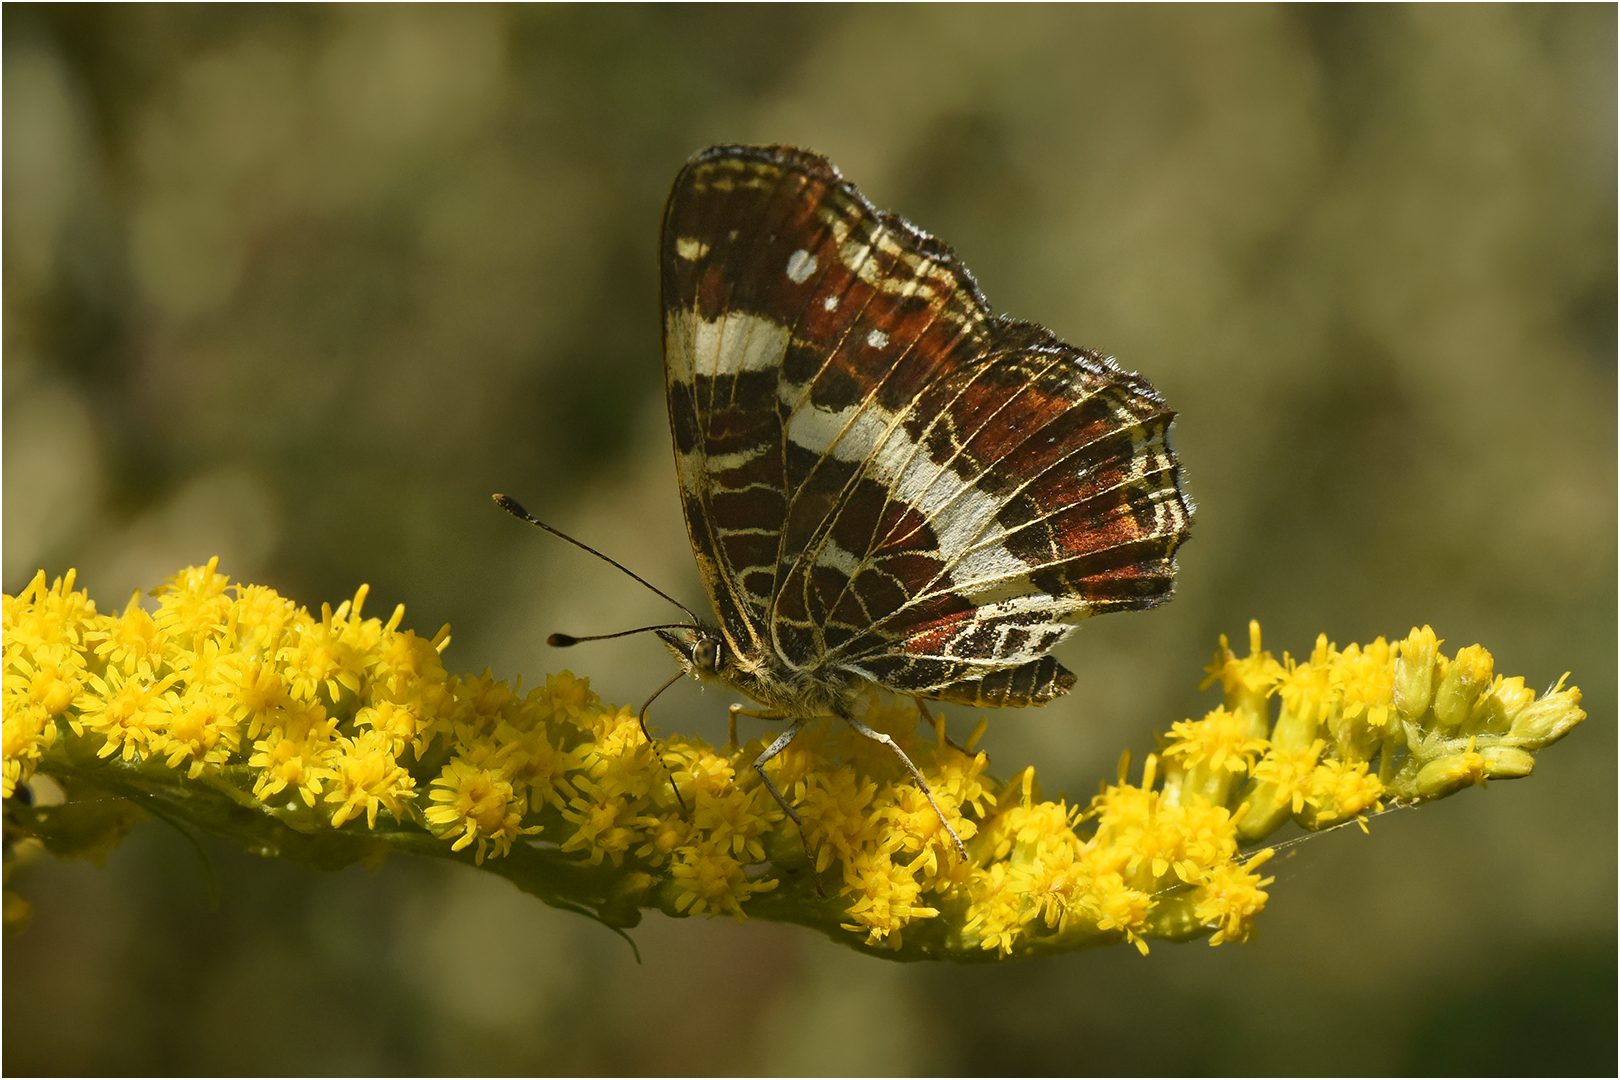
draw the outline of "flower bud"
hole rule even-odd
[[[1461,649],[1447,670],[1435,692],[1432,706],[1439,726],[1443,729],[1456,729],[1467,721],[1476,701],[1491,679],[1493,663],[1490,653],[1481,646],[1475,645]]]
[[[1413,783],[1414,794],[1421,799],[1433,799],[1448,795],[1464,787],[1480,783],[1485,776],[1485,758],[1477,752],[1469,751],[1464,753],[1440,758],[1423,767],[1419,772]]]
[[[1513,718],[1510,734],[1534,750],[1554,743],[1587,717],[1585,712],[1578,707],[1580,692],[1577,687],[1550,693],[1522,709]]]
[[[1489,689],[1476,703],[1472,712],[1467,730],[1472,733],[1505,734],[1511,726],[1512,718],[1516,716],[1535,699],[1535,692],[1527,688],[1522,677],[1507,678],[1498,675]]]
[[[1485,777],[1493,779],[1511,779],[1526,776],[1533,770],[1535,762],[1534,755],[1527,751],[1514,747],[1498,746],[1485,749],[1479,752],[1485,763]]]
[[[1399,658],[1396,664],[1394,695],[1397,708],[1402,717],[1411,722],[1417,721],[1429,707],[1433,691],[1435,654],[1438,647],[1438,641],[1432,628],[1426,625],[1420,629],[1414,628],[1400,646]]]

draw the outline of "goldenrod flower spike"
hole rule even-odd
[[[1540,698],[1475,645],[1446,658],[1432,629],[1340,650],[1322,636],[1306,660],[1273,659],[1251,623],[1248,655],[1238,658],[1223,639],[1206,684],[1220,683],[1226,700],[1200,720],[1174,723],[1132,783],[1127,754],[1117,780],[1084,805],[1043,799],[1033,768],[997,782],[976,746],[983,721],[963,746],[947,740],[942,717],[924,739],[912,704],[874,699],[863,722],[894,737],[921,770],[970,857],[964,864],[939,816],[890,755],[844,728],[810,728],[768,767],[804,818],[800,833],[749,769],[760,744],[720,750],[678,735],[649,745],[633,712],[600,703],[585,681],[563,671],[528,691],[484,675],[451,677],[440,662],[449,628],[427,640],[401,628],[402,607],[385,622],[361,615],[367,591],[317,617],[262,587],[231,585],[214,562],[182,571],[158,590],[155,612],[132,602],[121,614],[100,615],[70,574],[48,585],[43,572],[4,605],[4,792],[12,850],[100,857],[150,808],[270,854],[329,869],[402,851],[461,860],[505,876],[543,900],[627,928],[644,910],[794,921],[866,950],[903,959],[993,960],[1123,942],[1247,939],[1268,898],[1259,842],[1290,818],[1310,830],[1355,820],[1386,803],[1419,803],[1489,779],[1527,775],[1537,752],[1580,723],[1579,691],[1561,682]],[[27,903],[7,893],[8,926],[26,920]],[[52,799],[17,798],[50,787]]]

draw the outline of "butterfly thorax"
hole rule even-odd
[[[658,636],[665,642],[689,674],[705,682],[718,682],[734,689],[760,704],[796,718],[849,714],[851,704],[868,682],[850,672],[800,672],[749,656],[732,645],[717,627],[701,626],[658,631]]]

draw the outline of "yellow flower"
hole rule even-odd
[[[881,822],[868,811],[878,789],[877,781],[859,778],[853,766],[846,765],[808,775],[802,786],[797,811],[804,823],[807,846],[814,856],[816,873],[825,870],[835,858],[846,864],[853,860],[861,848],[876,841],[882,835]]]
[[[902,928],[915,920],[935,918],[939,913],[938,909],[920,902],[922,887],[913,870],[885,858],[864,861],[846,871],[846,884],[854,899],[846,913],[852,922],[844,924],[845,928],[866,934],[867,943],[875,945],[889,938],[890,948],[903,947]]]
[[[96,608],[85,591],[73,590],[77,571],[70,569],[64,576],[47,585],[45,572],[41,569],[16,598],[6,597],[0,616],[0,625],[8,647],[14,644],[27,648],[55,645],[81,647],[87,632],[99,630],[104,622],[96,617]]]
[[[1278,687],[1277,695],[1281,701],[1280,715],[1269,736],[1273,747],[1291,755],[1313,743],[1323,722],[1329,719],[1329,713],[1339,705],[1333,684],[1333,662],[1337,657],[1337,652],[1324,635],[1319,635],[1310,661],[1296,663],[1286,657],[1286,672]]]
[[[925,881],[932,885],[941,875],[950,876],[949,867],[960,863],[955,844],[945,826],[946,819],[965,843],[977,833],[977,826],[959,813],[952,792],[934,789],[935,801],[946,816],[944,820],[920,789],[913,785],[897,785],[894,790],[894,801],[878,809],[871,818],[880,838],[880,851],[886,855],[902,853],[916,856],[907,862],[908,873],[921,872]]]
[[[1249,805],[1249,811],[1240,826],[1241,833],[1248,839],[1269,834],[1291,815],[1301,814],[1311,793],[1311,778],[1326,744],[1324,740],[1318,739],[1307,747],[1289,752],[1275,746],[1254,766],[1251,783],[1245,793],[1245,800]]]
[[[500,770],[526,792],[531,806],[551,805],[561,809],[575,792],[567,776],[581,767],[576,754],[553,745],[550,730],[542,725],[523,731],[503,722],[498,724],[492,741],[501,747]]]
[[[764,862],[765,852],[760,839],[782,815],[772,798],[759,786],[746,790],[734,786],[720,796],[701,790],[696,793],[691,819],[695,828],[708,835],[718,850],[729,850],[735,858],[756,862]]]
[[[1184,720],[1173,725],[1170,732],[1173,741],[1163,752],[1168,771],[1165,788],[1176,800],[1197,799],[1208,802],[1225,803],[1238,777],[1246,772],[1269,745],[1264,739],[1251,738],[1249,719],[1222,706],[1211,711],[1200,721]]]
[[[1492,678],[1493,660],[1489,652],[1477,645],[1460,649],[1454,660],[1448,667],[1435,690],[1432,706],[1433,713],[1443,728],[1459,728],[1469,719],[1475,703]]]
[[[379,808],[386,808],[397,820],[404,817],[404,800],[414,798],[415,780],[396,762],[391,737],[374,729],[361,733],[357,739],[339,738],[342,753],[335,760],[335,781],[325,800],[341,804],[332,814],[331,824],[335,829],[364,810],[368,828],[375,828]]]
[[[1393,706],[1395,674],[1392,646],[1380,636],[1363,649],[1353,643],[1340,653],[1329,680],[1344,703],[1344,713],[1347,719],[1365,718],[1364,723],[1371,729],[1381,729],[1387,726],[1389,713]]]
[[[190,567],[171,578],[154,593],[160,598],[161,606],[153,621],[166,632],[194,649],[204,639],[222,631],[228,619],[232,604],[226,594],[229,577],[217,572],[218,557],[214,557],[205,567]]]
[[[587,851],[589,864],[599,864],[606,856],[616,866],[621,865],[627,852],[642,841],[647,831],[658,826],[657,819],[637,812],[636,801],[623,794],[615,794],[608,788],[584,776],[574,779],[574,786],[581,794],[572,799],[562,813],[564,819],[576,825],[575,833],[560,846],[564,852]]]
[[[3,693],[4,797],[11,798],[18,785],[27,781],[43,754],[55,744],[58,733],[56,720],[81,693],[85,676],[82,653],[61,642],[38,645],[32,652],[10,637],[6,641]]]
[[[19,650],[13,655],[8,655],[5,676],[6,694],[19,696],[18,704],[38,708],[47,716],[54,718],[62,713],[71,705],[82,689],[85,673],[82,653],[62,644],[40,645],[29,655]]]
[[[69,574],[49,585],[41,573],[16,597],[3,598],[5,793],[43,772],[119,808],[132,805],[104,793],[163,789],[171,813],[237,837],[259,830],[263,849],[330,865],[397,847],[505,859],[521,837],[545,831],[556,842],[523,849],[512,880],[544,883],[548,901],[579,905],[624,926],[651,901],[672,913],[790,918],[900,956],[1032,955],[1112,942],[1209,937],[1212,943],[1246,940],[1268,899],[1259,856],[1240,851],[1291,818],[1309,830],[1360,817],[1386,799],[1410,803],[1533,770],[1536,753],[1583,721],[1579,690],[1560,683],[1539,698],[1521,679],[1496,675],[1490,653],[1475,645],[1448,659],[1431,629],[1339,649],[1321,635],[1307,660],[1272,659],[1251,623],[1248,657],[1235,657],[1224,639],[1206,682],[1220,681],[1226,701],[1199,720],[1176,723],[1133,783],[1127,767],[1081,810],[1041,796],[1033,768],[992,781],[985,755],[972,752],[984,723],[961,746],[945,737],[945,717],[920,714],[910,702],[874,693],[859,715],[905,748],[931,788],[938,811],[888,750],[842,726],[811,725],[766,767],[804,824],[789,821],[750,766],[763,744],[718,749],[678,735],[650,743],[633,711],[601,703],[586,680],[562,671],[528,693],[491,675],[450,677],[441,662],[449,628],[426,640],[403,628],[398,606],[386,621],[362,616],[367,589],[317,618],[261,586],[231,585],[213,562],[169,579],[150,613],[136,601],[116,615],[100,615]],[[128,812],[101,817],[69,850],[103,851],[132,818]],[[940,814],[969,846],[960,859]],[[573,897],[559,882],[589,882],[588,895]]]
[[[505,683],[496,680],[487,668],[479,677],[462,677],[452,681],[453,706],[448,722],[450,729],[456,732],[455,739],[464,743],[481,741],[493,730],[498,720],[516,708],[520,702],[514,690]]]
[[[275,654],[284,643],[301,613],[294,603],[263,586],[243,585],[236,587],[237,599],[228,610],[224,635],[246,655],[256,658]]]
[[[426,810],[425,817],[441,836],[456,837],[451,850],[460,851],[477,841],[476,862],[481,864],[490,850],[498,856],[506,855],[517,836],[539,832],[540,826],[522,827],[521,822],[526,809],[523,799],[515,794],[511,783],[498,774],[457,758],[447,764],[442,773],[432,781],[431,800],[436,804]]]
[[[27,782],[45,751],[55,742],[57,731],[55,723],[49,713],[41,706],[28,703],[8,704],[3,719],[3,737],[0,741],[4,754],[3,793],[5,798],[11,799],[19,785]]]
[[[1145,955],[1148,951],[1147,942],[1139,935],[1146,922],[1146,916],[1154,901],[1149,893],[1129,887],[1120,873],[1109,871],[1097,875],[1094,880],[1094,888],[1084,901],[1085,907],[1099,929],[1119,933]]]
[[[749,880],[744,864],[708,842],[676,850],[670,869],[670,878],[673,889],[673,907],[676,912],[689,915],[730,913],[739,923],[747,919],[741,905],[753,894],[777,888],[776,879]]]
[[[285,788],[293,788],[310,808],[315,806],[323,784],[335,774],[329,762],[340,751],[332,738],[336,723],[318,703],[286,710],[266,738],[252,744],[255,751],[247,764],[261,771],[253,789],[254,797],[267,801]]]
[[[397,608],[376,648],[377,663],[373,679],[384,693],[400,698],[422,693],[427,687],[442,684],[446,676],[438,646],[432,641],[422,639],[410,631],[396,632],[395,625],[403,616],[403,604]]]
[[[1251,723],[1249,733],[1256,737],[1263,736],[1270,726],[1266,719],[1266,699],[1272,694],[1284,675],[1284,668],[1261,648],[1261,630],[1258,621],[1250,620],[1250,655],[1240,659],[1231,652],[1226,635],[1219,636],[1219,647],[1213,663],[1206,669],[1207,674],[1199,689],[1206,688],[1216,680],[1222,683],[1227,708]]]
[[[670,779],[659,759],[653,744],[648,742],[635,713],[626,707],[615,710],[601,710],[589,714],[586,741],[579,751],[580,766],[590,777],[598,791],[635,800],[668,790]]]
[[[92,674],[87,677],[86,692],[77,700],[78,718],[74,725],[105,737],[97,756],[107,757],[121,751],[123,760],[129,761],[146,748],[153,736],[165,726],[172,701],[167,692],[176,677],[171,675],[158,682],[150,682],[150,676],[109,666],[105,678]]]
[[[566,670],[547,677],[545,693],[554,714],[558,719],[577,722],[594,711],[599,703],[597,696],[589,690],[589,681],[577,678]]]
[[[163,651],[168,637],[152,616],[140,606],[141,593],[135,592],[122,617],[104,628],[90,630],[86,640],[95,642],[94,655],[110,670],[115,669],[126,678],[152,679],[161,667]]]
[[[417,736],[423,725],[418,714],[409,707],[385,700],[359,710],[355,716],[354,726],[371,728],[392,756],[402,754],[407,747],[413,748],[420,757],[421,746]]]
[[[1312,770],[1306,802],[1315,809],[1311,827],[1318,827],[1357,816],[1367,809],[1378,807],[1385,788],[1376,774],[1369,774],[1367,761],[1351,762],[1330,759],[1318,765]]]
[[[1207,882],[1197,890],[1194,911],[1201,924],[1217,928],[1209,940],[1212,946],[1227,942],[1242,942],[1248,940],[1253,931],[1253,920],[1263,908],[1269,896],[1263,889],[1273,882],[1273,878],[1262,878],[1252,871],[1274,855],[1273,849],[1266,849],[1244,862],[1229,861],[1214,868]]]
[[[242,662],[227,673],[228,687],[234,698],[237,718],[248,722],[247,737],[251,739],[270,726],[279,714],[295,706],[284,678],[284,669],[273,660],[262,659],[250,660],[244,657]]]
[[[1440,643],[1431,627],[1427,625],[1413,629],[1399,645],[1399,658],[1395,666],[1394,690],[1395,704],[1401,716],[1409,722],[1417,722],[1429,709],[1433,693],[1437,650]]]
[[[1481,695],[1471,712],[1467,729],[1497,735],[1503,734],[1512,728],[1514,720],[1536,700],[1535,691],[1526,686],[1523,677],[1507,677],[1497,675],[1488,691]]]
[[[363,672],[362,650],[351,638],[348,614],[350,605],[346,602],[334,613],[329,606],[323,606],[321,621],[300,620],[292,627],[291,641],[278,650],[277,657],[290,674],[290,695],[297,700],[314,703],[320,690],[326,690],[328,703],[335,704],[342,700],[345,690],[352,694],[357,692]],[[363,588],[358,595],[362,601],[365,593]]]
[[[645,843],[635,849],[634,854],[637,859],[644,860],[649,866],[656,867],[664,865],[678,848],[690,845],[696,833],[696,828],[680,816],[666,816],[658,820],[656,825],[652,826]]]
[[[688,800],[695,800],[701,793],[719,798],[736,786],[738,770],[731,759],[717,755],[707,743],[700,739],[694,738],[684,744],[666,749],[664,757],[678,786]]]
[[[239,749],[238,721],[234,713],[234,701],[221,694],[201,689],[193,689],[177,697],[162,730],[155,733],[149,742],[153,756],[166,759],[165,764],[172,769],[188,761],[188,776],[194,780],[210,765],[217,767],[224,764]]]

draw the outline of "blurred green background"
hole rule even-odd
[[[1528,778],[1312,840],[1273,862],[1272,906],[1251,945],[1108,950],[1024,964],[960,969],[882,964],[793,927],[650,916],[635,933],[644,963],[608,931],[465,868],[404,860],[329,876],[205,842],[221,904],[187,839],[160,823],[141,826],[106,865],[38,863],[13,876],[36,916],[3,950],[6,1073],[1303,1073],[1612,1073],[1616,1067],[1616,11],[1614,7],[455,7],[4,6],[4,589],[74,566],[103,610],[216,553],[225,571],[318,607],[371,582],[374,615],[402,602],[419,633],[454,625],[448,668],[535,680],[567,663],[613,701],[636,703],[672,670],[663,648],[645,637],[550,654],[545,633],[612,631],[669,615],[655,596],[491,506],[500,490],[695,604],[702,596],[678,508],[662,395],[656,257],[661,204],[683,159],[713,142],[786,142],[826,152],[872,199],[951,241],[997,306],[1146,373],[1180,413],[1175,437],[1199,511],[1173,605],[1085,625],[1058,653],[1080,682],[1050,708],[991,717],[993,772],[1038,765],[1047,794],[1087,799],[1128,745],[1139,763],[1155,731],[1217,702],[1195,688],[1217,638],[1260,617],[1271,649],[1307,653],[1318,631],[1346,644],[1432,622],[1451,650],[1477,641],[1537,687],[1572,669],[1591,717]],[[660,701],[660,727],[720,734],[727,698],[684,683]]]

